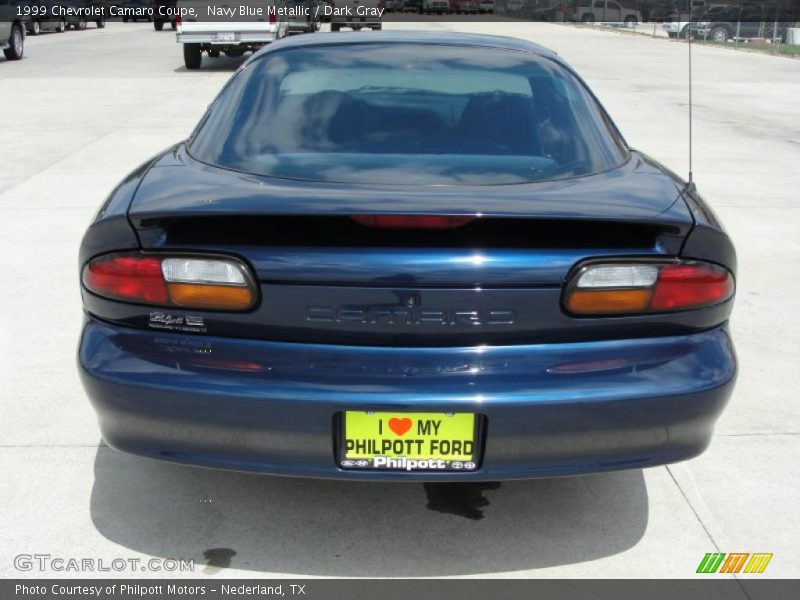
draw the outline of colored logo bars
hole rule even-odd
[[[770,553],[706,553],[696,570],[697,573],[728,573],[733,574],[742,572],[747,573],[763,573],[774,555]]]

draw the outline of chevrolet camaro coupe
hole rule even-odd
[[[727,324],[734,297],[736,259],[733,244],[694,187],[628,145],[587,86],[559,56],[534,44],[514,39],[442,33],[376,33],[297,36],[269,45],[244,62],[215,99],[190,136],[133,171],[109,196],[86,233],[80,251],[80,280],[85,317],[78,356],[80,374],[108,445],[124,452],[195,465],[285,475],[350,479],[457,481],[546,477],[657,465],[694,457],[704,450],[735,383],[736,360]]]

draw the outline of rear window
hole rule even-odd
[[[374,44],[370,43],[299,48],[267,54],[250,64],[224,89],[190,144],[189,153],[202,162],[257,175],[316,181],[383,184],[480,185],[522,183],[585,175],[614,168],[626,158],[622,143],[609,128],[592,98],[570,72],[550,60],[524,52],[421,44]]]

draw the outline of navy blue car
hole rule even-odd
[[[736,360],[727,324],[733,303],[736,260],[732,242],[694,187],[628,145],[586,84],[556,54],[521,40],[470,35],[385,32],[379,35],[323,34],[282,39],[252,56],[230,79],[190,136],[133,171],[112,193],[85,234],[79,255],[85,320],[79,348],[79,371],[108,445],[124,452],[196,465],[286,475],[356,479],[464,481],[543,477],[658,465],[694,457],[704,450],[735,383]]]

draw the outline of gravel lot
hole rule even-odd
[[[21,63],[0,60],[3,146],[0,168],[0,276],[4,291],[0,316],[0,461],[2,465],[0,573],[6,577],[76,575],[53,570],[21,572],[14,568],[14,555],[40,553],[62,558],[122,559],[158,557],[196,560],[195,576],[501,576],[524,577],[691,577],[705,552],[774,552],[765,576],[800,577],[797,505],[800,494],[800,369],[800,330],[796,311],[800,257],[800,61],[716,48],[695,47],[695,180],[719,213],[739,247],[740,273],[732,328],[741,364],[738,387],[708,451],[695,460],[667,467],[576,478],[504,483],[496,489],[470,488],[466,515],[429,510],[427,495],[442,491],[415,484],[367,484],[286,479],[210,471],[153,462],[115,453],[101,443],[95,418],[77,379],[74,356],[81,319],[76,260],[80,236],[102,200],[122,176],[164,147],[186,136],[241,59],[205,59],[202,71],[186,72],[172,32],[156,33],[147,23],[109,23],[107,29],[30,37]],[[558,51],[582,74],[612,114],[629,142],[683,174],[687,172],[686,44],[659,39],[539,23],[402,24],[385,28],[461,29],[528,38]],[[93,575],[137,575],[137,570]]]

